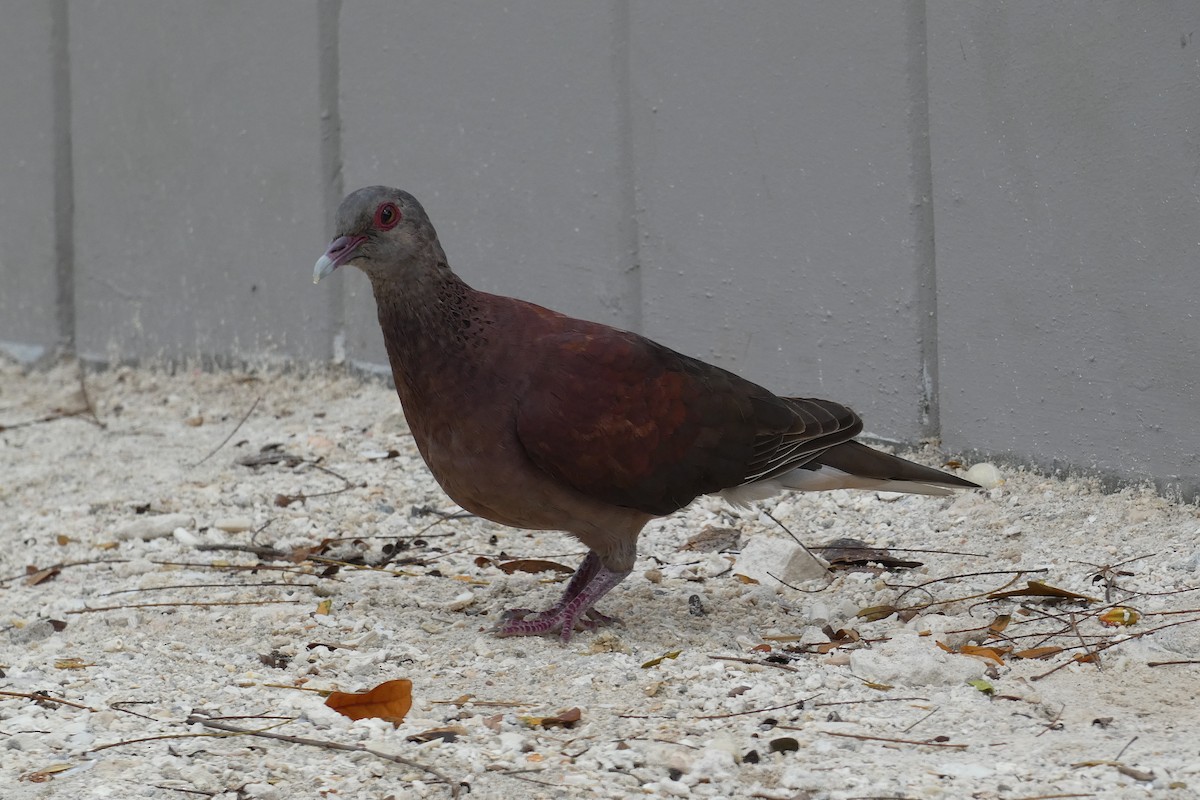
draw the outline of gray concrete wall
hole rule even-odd
[[[178,0],[18,0],[8,5],[0,32],[0,344],[25,359],[61,347],[95,360],[314,361],[344,358],[367,367],[384,361],[367,284],[351,270],[314,289],[308,279],[342,192],[371,182],[400,185],[423,199],[455,268],[475,285],[642,332],[787,393],[832,397],[856,406],[874,434],[907,441],[940,435],[949,447],[1200,489],[1200,76],[1200,4],[929,2],[728,4],[695,0],[396,4],[378,0],[236,3]]]

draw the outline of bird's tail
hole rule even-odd
[[[826,491],[836,489],[859,489],[939,496],[951,495],[955,489],[979,488],[977,484],[934,468],[928,467],[876,450],[856,441],[851,440],[826,449],[804,465],[765,480],[723,490],[720,494],[733,504],[740,506],[771,496],[785,489],[800,491]]]
[[[956,489],[979,488],[977,484],[940,470],[915,463],[899,457],[876,450],[857,441],[847,441],[824,451],[806,466],[831,469],[845,474],[848,479],[883,483],[887,486],[874,485],[847,488],[871,488],[890,491],[936,495],[947,495]]]

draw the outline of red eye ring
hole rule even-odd
[[[374,222],[375,227],[381,230],[389,230],[397,225],[402,218],[402,214],[394,203],[390,202],[385,202],[378,207],[375,213]]]

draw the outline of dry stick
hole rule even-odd
[[[15,692],[0,690],[0,696],[5,696],[23,698],[29,699],[35,702],[51,702],[93,712],[97,712],[97,710],[88,706],[70,701],[54,697],[41,692],[33,692],[29,693],[21,692]]]
[[[832,736],[854,739],[864,741],[878,741],[882,742],[937,747],[956,749],[967,749],[968,745],[964,744],[946,743],[904,739],[837,732],[831,731],[821,731],[822,733]]]
[[[214,796],[218,793],[215,791],[210,791],[172,787],[163,785],[154,785],[154,788],[158,788],[168,790],[189,794],[195,794],[210,797]]]
[[[107,564],[128,563],[131,559],[96,559],[91,560],[53,564],[42,569],[51,570],[60,570],[76,566],[85,566],[99,564]],[[0,587],[12,581],[19,580],[28,577],[28,573],[23,572],[19,574],[5,578],[0,578]]]
[[[262,558],[285,559],[289,554],[272,547],[263,545],[235,544],[197,544],[194,549],[202,552],[221,551],[232,551],[249,553]]]
[[[1119,752],[1113,761],[1120,761],[1122,756],[1135,741],[1140,737],[1134,736]]]
[[[906,734],[919,725],[940,711],[940,707],[935,707],[926,714],[902,730],[901,732]]]
[[[813,704],[813,708],[846,705],[867,704],[888,702],[911,701],[929,702],[929,698],[919,697],[897,697],[877,698],[860,700],[840,701],[832,701]]]
[[[1200,659],[1191,659],[1187,660],[1161,661],[1155,661],[1147,662],[1147,666],[1152,667],[1179,665],[1185,665],[1200,664]]]
[[[265,600],[261,601],[211,601],[177,602],[135,604],[100,607],[92,607],[67,611],[64,613],[70,615],[119,610],[170,607],[211,607],[280,604],[300,604],[305,601],[295,600]]]
[[[1087,654],[1090,661],[1095,664],[1099,671],[1104,671],[1099,656],[1099,651],[1093,651],[1078,630],[1078,621],[1075,613],[1072,612],[1068,617],[1070,625],[1072,631],[1081,643],[1081,645]]]
[[[1059,725],[1061,717],[1065,710],[1066,704],[1063,703],[1056,715],[1048,724],[1043,727],[1043,730],[1036,734],[1035,738],[1039,737],[1050,730],[1054,730],[1055,726]]]
[[[1043,573],[1048,572],[1048,567],[1039,569],[1013,570],[993,570],[954,574],[936,578],[908,587],[896,597],[894,603],[898,603],[907,593],[938,583],[970,577],[1010,574],[1014,576],[999,588],[979,593],[972,594],[965,597],[931,602],[914,608],[921,609],[952,602],[961,602],[988,595],[1012,585],[1026,574]],[[888,588],[900,588],[900,584],[893,586],[889,584]]]
[[[411,767],[435,776],[438,780],[447,785],[453,798],[458,798],[463,784],[454,784],[445,774],[434,768],[402,756],[386,753],[360,745],[352,745],[331,741],[273,733],[262,730],[245,729],[219,722],[213,719],[193,714],[186,719],[187,724],[198,724],[237,735],[249,735],[303,745],[350,752],[364,752],[385,760]]]
[[[797,668],[784,664],[739,657],[713,655],[709,654],[708,658],[716,660],[730,661],[758,666],[766,666],[773,667],[788,671],[799,672]]]
[[[96,596],[110,596],[125,593],[136,593],[169,590],[195,588],[255,588],[262,587],[313,588],[320,584],[305,583],[269,582],[217,584],[206,583],[169,585],[153,587],[141,587],[100,593]]]
[[[805,552],[811,558],[819,563],[817,557],[801,539],[794,534],[791,530],[768,511],[763,508],[762,512],[790,536]]]
[[[715,715],[705,715],[694,717],[694,719],[725,719],[739,716],[755,714],[784,709],[792,708],[803,709],[806,702],[818,696],[814,695],[808,698],[805,698],[776,706],[746,711]]]
[[[259,395],[251,406],[237,424],[221,442],[199,461],[191,465],[193,468],[202,464],[214,455],[228,442],[247,420],[262,399],[262,395]]]
[[[301,565],[290,566],[266,564],[261,562],[253,564],[218,564],[198,562],[156,561],[152,560],[151,563],[164,566],[169,566],[223,570],[234,572],[256,571],[275,571],[313,576],[312,569]],[[337,580],[341,579],[329,578],[319,575],[324,579]]]
[[[81,394],[83,398],[85,406],[85,410],[90,416],[92,422],[102,429],[107,429],[107,425],[98,417],[86,386],[83,364],[77,360],[79,385]]]
[[[107,425],[100,420],[94,409],[84,383],[81,365],[79,375],[81,393],[84,400],[84,407],[74,409],[60,409],[42,417],[10,424],[0,424],[0,432],[69,418],[82,417],[87,421],[103,429],[107,429]]]

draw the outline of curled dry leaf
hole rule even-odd
[[[353,693],[333,692],[327,697],[325,705],[354,720],[369,718],[383,719],[397,725],[402,721],[412,707],[412,682],[407,679],[398,679],[385,682],[364,693]]]
[[[422,743],[426,743],[435,740],[440,740],[447,743],[451,743],[456,742],[459,736],[465,736],[468,732],[466,728],[456,725],[452,725],[444,727],[432,729],[408,736],[406,740],[411,742]]]
[[[1042,646],[1014,652],[1012,654],[1014,658],[1025,659],[1044,659],[1056,655],[1062,651],[1063,647],[1053,646]]]
[[[818,548],[829,564],[831,569],[857,567],[865,567],[874,563],[889,569],[912,568],[922,566],[922,562],[902,559],[892,555],[887,549],[873,547],[861,540],[850,538],[840,538]]]
[[[855,616],[866,621],[878,621],[884,619],[897,611],[894,606],[886,605],[867,607],[859,610]]]
[[[675,659],[681,654],[682,650],[674,650],[666,653],[662,655],[644,662],[641,666],[642,669],[647,669],[657,666],[667,659]]]
[[[551,716],[540,717],[532,716],[520,716],[519,718],[526,726],[547,728],[556,727],[571,728],[581,720],[582,714],[578,706]]]
[[[36,586],[53,579],[59,575],[62,570],[56,566],[40,569],[32,565],[26,567],[26,576],[24,580],[25,584],[29,586]]]
[[[71,769],[74,765],[62,763],[51,765],[47,767],[20,775],[18,780],[34,783],[43,783],[48,781],[56,774]]]
[[[1050,600],[1074,600],[1090,603],[1099,602],[1097,599],[1081,594],[1049,585],[1038,581],[1027,581],[1026,588],[992,593],[988,595],[989,599],[1032,597],[1038,597]]]
[[[1098,618],[1101,624],[1109,627],[1130,626],[1137,624],[1140,620],[1140,614],[1136,611],[1130,608],[1124,607],[1114,607],[1103,613]]]
[[[711,525],[705,527],[701,532],[691,537],[680,547],[680,551],[711,552],[721,552],[725,550],[736,549],[740,542],[740,532],[734,529],[726,528],[719,528]]]
[[[1003,664],[1003,656],[1011,652],[1011,648],[1003,647],[989,647],[973,645],[963,645],[957,650],[941,642],[935,642],[939,648],[949,653],[980,657],[998,664]]]
[[[574,572],[573,568],[556,562],[540,559],[517,559],[495,564],[499,569],[508,574],[513,574],[514,572],[537,573],[552,571],[564,574],[570,574]]]

